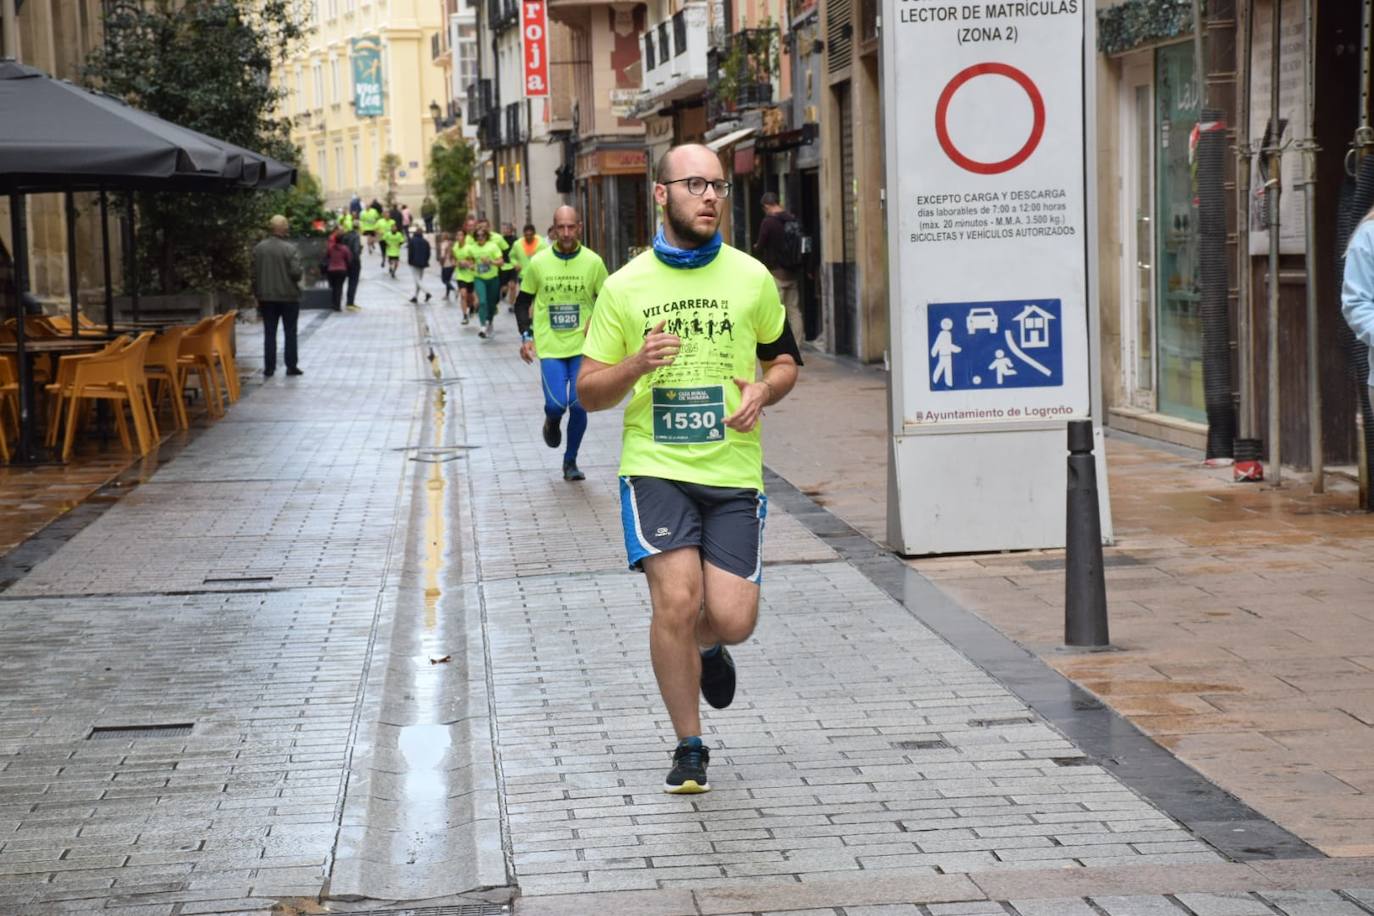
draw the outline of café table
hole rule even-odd
[[[67,337],[30,339],[25,342],[24,351],[29,380],[33,380],[33,362],[39,355],[58,356],[94,352],[103,349],[113,338],[104,335],[99,337]],[[21,429],[21,441],[25,440],[25,432],[30,443],[37,442],[35,395],[37,386],[31,383],[24,393],[24,402],[21,408],[21,424],[27,429]],[[12,341],[0,342],[0,355],[17,355],[19,351],[18,343]]]

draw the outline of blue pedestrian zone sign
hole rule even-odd
[[[1063,329],[1061,299],[1023,300],[930,304],[927,309],[930,391],[1044,387],[1063,386]]]

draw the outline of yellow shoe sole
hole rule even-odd
[[[687,780],[679,786],[672,786],[665,784],[664,788],[664,792],[668,794],[702,794],[710,791],[709,783],[705,785],[700,785],[694,780]]]

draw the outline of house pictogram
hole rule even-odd
[[[1056,319],[1055,315],[1036,305],[1028,304],[1012,319],[1019,324],[1019,344],[1024,349],[1045,348],[1050,347],[1050,329],[1049,322]]]

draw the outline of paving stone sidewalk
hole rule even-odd
[[[872,916],[951,914],[1374,914],[1374,864],[1359,859],[1232,863],[1102,768],[777,502],[769,515],[762,617],[757,637],[740,650],[741,693],[732,709],[707,716],[714,792],[680,799],[659,792],[672,740],[649,666],[644,580],[624,569],[616,490],[619,412],[594,415],[580,461],[589,480],[570,485],[539,436],[542,413],[537,370],[518,361],[513,319],[503,313],[495,341],[480,341],[450,305],[407,306],[402,286],[367,274],[363,313],[324,318],[302,351],[306,377],[265,383],[154,475],[0,596],[0,639],[9,649],[0,682],[0,914],[340,913],[437,901],[470,863],[494,900],[514,895],[519,916],[794,913]],[[187,735],[93,737],[93,727],[191,725]],[[827,397],[802,385],[796,399]]]
[[[625,572],[615,476],[620,412],[594,413],[579,461],[589,480],[573,485],[560,480],[560,454],[541,444],[542,401],[537,370],[516,360],[517,340],[504,316],[494,341],[480,341],[453,309],[435,309],[432,323],[460,368],[476,554],[474,568],[489,645],[497,746],[518,913],[841,913],[847,914],[1277,912],[1259,897],[1198,897],[1196,910],[1182,909],[1163,894],[1106,896],[1089,904],[1083,891],[1050,900],[1028,881],[1014,906],[960,877],[1023,873],[1050,889],[1063,886],[1045,879],[1069,869],[1087,876],[1134,869],[1160,876],[1179,868],[1231,868],[1220,855],[1096,765],[1004,688],[935,635],[785,511],[770,509],[760,627],[754,639],[737,653],[742,691],[731,709],[705,717],[714,790],[692,799],[667,797],[658,790],[673,741],[647,659],[648,600],[642,576]],[[1318,878],[1319,892],[1290,911],[1333,898]],[[961,886],[933,889],[918,882],[952,880]],[[827,396],[801,386],[798,400]]]
[[[318,900],[326,885],[336,842],[363,675],[379,614],[417,412],[420,361],[413,313],[383,307],[359,321],[306,313],[301,379],[253,380],[229,414],[0,596],[0,641],[7,647],[0,685],[0,909],[4,914],[254,912]],[[244,373],[260,368],[260,325],[240,325]],[[93,730],[142,726],[155,732],[94,734]],[[160,730],[179,723],[191,726],[186,734]]]

